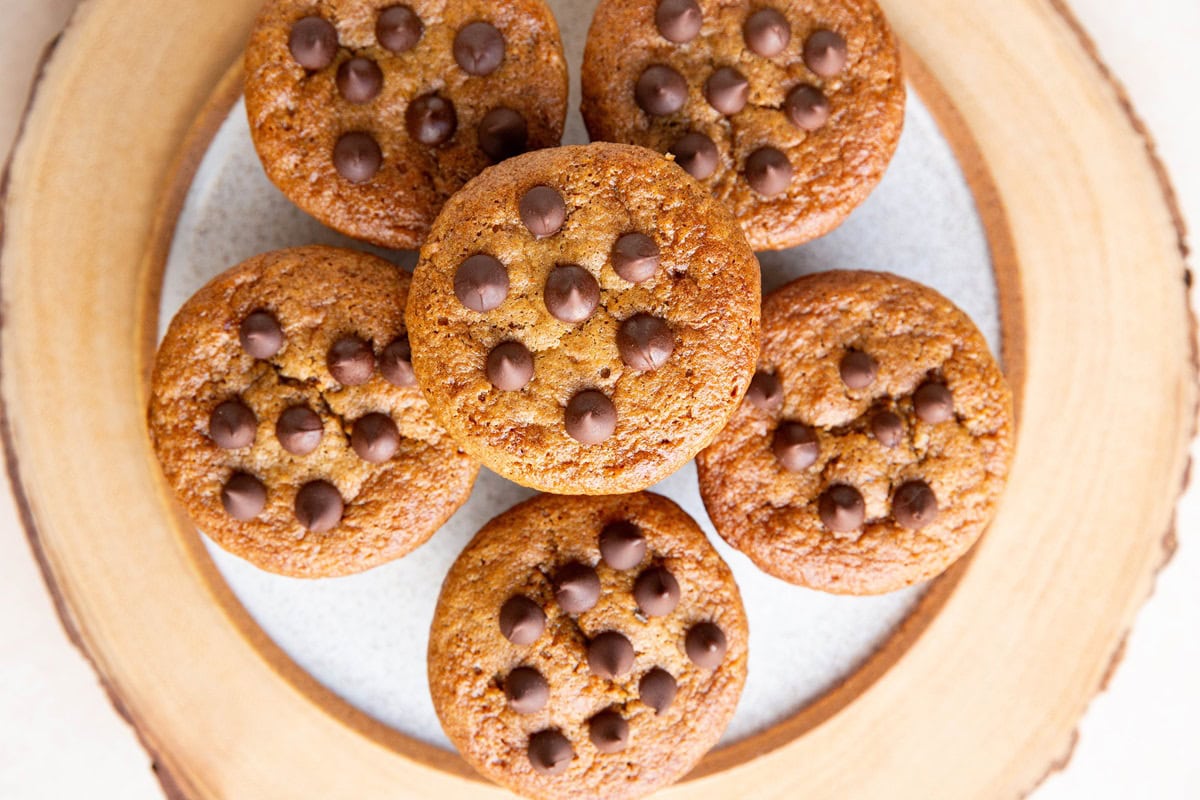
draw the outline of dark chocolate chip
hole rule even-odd
[[[624,363],[632,368],[643,371],[653,371],[664,365],[673,352],[675,344],[672,330],[666,321],[648,314],[637,314],[624,321],[618,329],[616,339],[619,353]]]
[[[323,437],[324,429],[323,422],[320,416],[306,406],[299,405],[290,407],[283,411],[277,421],[275,431],[277,439],[284,450],[294,455],[302,456],[313,452],[319,445]]]
[[[858,350],[847,350],[840,362],[839,367],[840,377],[847,388],[854,390],[865,389],[875,382],[878,370],[878,365],[875,359],[865,352]]]
[[[785,421],[776,429],[772,444],[773,451],[777,459],[784,468],[793,472],[801,472],[813,465],[817,461],[820,451],[819,442],[815,432],[809,426],[796,422]]]
[[[579,562],[569,562],[558,571],[554,579],[555,597],[560,607],[568,613],[577,614],[590,610],[596,603],[599,598],[601,589],[598,576],[593,568]]]
[[[283,332],[276,318],[269,312],[260,309],[253,312],[244,319],[239,327],[239,340],[244,351],[253,357],[259,359],[268,359],[277,354],[283,346]]]
[[[718,626],[710,622],[700,622],[690,628],[685,638],[685,650],[688,657],[693,663],[704,669],[715,670],[721,663],[726,653],[727,643],[724,633]]]
[[[406,5],[396,5],[384,9],[379,15],[376,25],[376,39],[382,47],[394,53],[403,53],[413,48],[423,36],[424,26],[417,14]]]
[[[836,484],[827,488],[818,498],[818,513],[823,524],[832,531],[844,533],[859,530],[865,519],[865,503],[859,491],[850,485]]]
[[[833,77],[845,68],[847,61],[847,44],[844,38],[835,32],[823,29],[816,31],[807,38],[803,50],[803,58],[805,63],[812,72],[821,77]]]
[[[390,416],[382,413],[370,413],[360,418],[354,423],[351,438],[351,447],[361,459],[370,463],[383,463],[391,459],[399,448],[401,437],[397,426]]]
[[[532,644],[543,634],[546,621],[545,613],[539,605],[527,597],[520,595],[515,595],[507,600],[501,608],[499,616],[499,626],[502,633],[513,644],[524,646]]]
[[[525,387],[531,380],[534,372],[534,363],[532,355],[528,349],[519,342],[507,341],[498,345],[490,351],[486,361],[486,375],[493,386],[503,391],[517,391]]]
[[[657,116],[669,115],[683,108],[688,94],[688,86],[685,78],[673,68],[659,63],[646,68],[638,78],[635,88],[635,99],[640,108],[649,114]]]
[[[536,669],[529,667],[518,667],[509,673],[504,682],[504,689],[511,708],[518,713],[523,714],[533,713],[543,708],[549,700],[550,688],[548,682]]]
[[[546,775],[557,775],[566,771],[575,755],[568,740],[558,730],[544,730],[533,734],[530,738],[527,750],[527,754],[531,765],[536,772]]]
[[[265,506],[267,493],[264,484],[252,475],[244,472],[235,472],[223,486],[220,495],[222,506],[228,515],[239,521],[249,521],[257,517]]]
[[[460,302],[468,309],[481,313],[495,309],[506,299],[509,288],[509,277],[506,269],[500,261],[488,254],[476,254],[466,259],[457,270],[454,279],[454,291]]]
[[[749,81],[738,71],[730,67],[722,67],[714,72],[706,81],[704,90],[706,98],[711,106],[724,115],[733,115],[743,110],[748,102],[749,94]]]
[[[642,572],[635,581],[633,588],[634,597],[641,611],[648,617],[659,617],[669,615],[678,605],[680,595],[680,587],[673,575],[664,567],[652,567]]]
[[[294,60],[304,68],[314,71],[323,69],[331,64],[336,55],[338,47],[338,39],[336,30],[330,22],[318,16],[309,16],[299,20],[292,26],[289,36],[289,49]]]
[[[677,682],[667,671],[661,668],[655,667],[646,673],[639,682],[639,693],[641,701],[646,705],[655,710],[656,714],[660,714],[670,707],[677,693]]]
[[[784,397],[781,381],[775,374],[759,371],[753,376],[745,397],[752,405],[765,412],[770,413],[778,412],[782,408]]]
[[[922,384],[913,395],[914,410],[918,418],[927,423],[936,424],[953,419],[954,415],[953,397],[949,389],[941,382],[929,381]]]
[[[772,8],[764,8],[752,14],[746,21],[743,28],[744,39],[748,47],[755,53],[764,57],[770,57],[780,54],[787,46],[792,38],[790,25],[784,15]]]
[[[498,69],[505,56],[505,39],[497,28],[486,22],[478,21],[469,24],[459,31],[453,43],[453,54],[458,65],[468,74],[476,76],[486,76]]]
[[[615,569],[622,570],[630,569],[641,563],[646,553],[646,541],[637,525],[627,521],[618,521],[606,525],[599,537],[599,547],[602,558],[607,565]]]
[[[785,100],[784,109],[786,115],[793,125],[805,131],[815,131],[824,126],[830,116],[830,105],[828,100],[820,90],[810,85],[804,84],[797,86],[790,91]]]
[[[494,163],[526,152],[528,145],[528,127],[524,115],[510,108],[500,107],[488,112],[479,124],[477,131],[478,142],[481,149]]]
[[[587,661],[592,674],[605,679],[615,679],[632,670],[635,655],[633,646],[623,634],[613,631],[606,631],[593,638],[589,643],[587,649]]]
[[[233,399],[219,404],[211,413],[209,423],[209,436],[218,447],[229,450],[247,447],[254,443],[257,427],[257,419],[252,410],[239,400]]]
[[[911,480],[904,483],[895,490],[892,502],[893,517],[903,527],[914,530],[921,529],[935,520],[938,514],[938,502],[933,490],[924,480]]]
[[[377,173],[382,163],[382,152],[377,142],[370,134],[363,132],[350,132],[341,136],[336,143],[332,157],[335,168],[339,175],[352,183],[359,184],[370,181]]]
[[[660,250],[655,241],[645,234],[635,232],[625,234],[618,238],[612,250],[611,257],[613,267],[618,276],[631,283],[640,283],[649,279],[658,271],[660,264]]]
[[[692,40],[699,34],[703,19],[701,9],[695,0],[660,0],[656,9],[655,18],[657,29],[664,38],[675,43],[686,43]]]
[[[720,158],[718,150],[712,139],[700,133],[690,132],[681,137],[671,148],[669,152],[675,156],[676,163],[693,177],[699,180],[704,180],[712,176],[718,167]]]
[[[397,387],[410,387],[418,385],[411,361],[411,347],[407,336],[402,336],[389,344],[382,352],[379,359],[379,369],[385,380]]]
[[[630,733],[627,721],[615,710],[609,709],[596,714],[589,721],[589,739],[599,752],[611,754],[623,751],[627,745]]]
[[[581,443],[591,445],[605,441],[614,433],[617,421],[616,409],[611,400],[598,390],[584,390],[573,396],[565,408],[565,426],[567,434]]]
[[[551,187],[542,185],[534,187],[525,193],[519,201],[519,214],[526,228],[538,239],[552,236],[560,230],[566,218],[566,206],[561,194]]]
[[[544,286],[544,299],[546,307],[550,314],[560,321],[573,324],[582,322],[590,318],[599,304],[600,290],[597,280],[589,271],[577,265],[570,264],[556,267],[550,273]]]
[[[752,153],[746,160],[745,171],[747,181],[755,191],[767,197],[774,197],[787,191],[793,180],[794,170],[786,154],[774,147],[762,147]]]
[[[375,98],[379,93],[383,84],[383,73],[375,62],[364,57],[357,57],[344,62],[338,69],[336,81],[340,94],[349,102],[356,104],[364,104]]]
[[[457,115],[454,105],[448,100],[436,94],[427,94],[413,100],[408,106],[405,113],[406,128],[411,138],[418,142],[430,146],[443,144],[452,138],[457,128]]]
[[[329,372],[336,381],[344,386],[357,386],[369,381],[375,369],[375,357],[371,347],[367,342],[355,335],[346,335],[337,340],[328,351],[326,361]]]
[[[904,426],[901,418],[893,412],[884,410],[873,415],[870,423],[873,436],[884,446],[890,448],[896,447],[901,442],[904,432]]]
[[[294,503],[294,511],[297,521],[304,527],[314,533],[323,533],[331,530],[339,524],[343,516],[344,502],[336,487],[324,480],[316,480],[305,484],[298,490]]]

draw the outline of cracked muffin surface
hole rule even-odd
[[[403,309],[410,278],[405,271],[374,256],[338,248],[310,246],[258,255],[216,277],[189,299],[173,319],[156,356],[149,413],[150,435],[168,482],[194,523],[221,547],[268,571],[300,577],[323,577],[359,572],[404,555],[425,541],[467,499],[479,466],[436,424],[412,374]]]
[[[611,800],[640,797],[681,778],[715,744],[733,714],[747,674],[747,622],[732,573],[692,519],[670,500],[651,493],[602,497],[537,496],[490,520],[466,547],[445,578],[431,629],[427,666],[434,705],[447,735],[467,760],[485,776],[518,793],[534,798],[605,798]]]
[[[835,593],[872,594],[895,590],[939,574],[972,546],[994,515],[1008,473],[1013,447],[1013,405],[1010,391],[979,330],[963,312],[936,291],[894,275],[856,271],[835,271],[803,277],[771,293],[764,301],[762,351],[752,386],[726,429],[697,459],[701,496],[718,532],[766,572],[796,584]]]

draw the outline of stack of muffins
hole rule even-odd
[[[892,591],[937,575],[970,548],[991,519],[1012,457],[1012,397],[973,322],[937,292],[889,274],[843,271],[806,276],[762,298],[756,250],[793,247],[835,228],[879,182],[898,141],[905,103],[896,44],[874,0],[600,0],[583,57],[583,115],[595,144],[561,148],[568,80],[556,21],[541,0],[269,0],[246,50],[246,108],[266,174],[299,206],[335,230],[389,248],[422,248],[413,275],[364,252],[313,246],[262,254],[219,275],[188,301],[171,323],[157,356],[148,425],[165,474],[191,518],[214,542],[265,570],[298,577],[347,576],[403,556],[428,539],[467,499],[481,464],[542,494],[497,516],[470,541],[445,579],[428,642],[430,694],[449,739],[481,774],[530,798],[639,797],[680,779],[718,739],[732,715],[747,674],[747,621],[733,576],[694,521],[668,499],[642,491],[696,458],[702,500],[719,534],[771,575],[822,591],[860,595]]]

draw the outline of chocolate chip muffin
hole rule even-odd
[[[435,422],[413,376],[403,312],[410,279],[407,273],[371,255],[315,245],[259,255],[218,276],[192,297],[175,316],[159,348],[153,373],[149,420],[150,435],[167,479],[192,520],[221,547],[270,572],[300,577],[323,577],[357,573],[404,555],[428,539],[468,497],[479,468]]]
[[[416,268],[408,306],[414,367],[437,418],[468,452],[505,477],[526,486],[557,493],[610,494],[643,489],[680,468],[723,427],[749,382],[757,355],[760,287],[757,263],[734,219],[672,161],[642,148],[611,144],[545,150],[515,158],[483,173],[452,199],[436,222]]]
[[[875,0],[600,0],[589,34],[583,62],[583,114],[592,139],[633,143],[674,154],[678,162],[735,213],[755,250],[774,250],[798,245],[831,231],[863,201],[882,177],[898,143],[903,121],[905,92],[896,41]]]
[[[466,547],[446,577],[432,624],[428,657],[430,685],[435,708],[450,740],[480,773],[514,791],[533,798],[618,800],[642,796],[681,778],[716,742],[733,714],[746,676],[747,624],[738,589],[729,570],[692,519],[672,502],[652,493],[600,498],[537,496],[491,520]]]
[[[1013,447],[1013,411],[1011,393],[981,334],[964,313],[934,290],[889,274],[837,270],[801,278],[768,295],[763,308],[763,346],[756,374],[744,401],[723,433],[697,459],[701,495],[718,532],[767,572],[790,582],[838,594],[872,594],[892,591],[939,574],[970,548],[993,516],[1007,476]]]
[[[295,203],[323,223],[348,235],[390,248],[416,248],[447,198],[486,166],[527,150],[557,145],[561,140],[566,111],[567,75],[557,23],[542,0],[410,0],[400,5],[391,0],[268,0],[259,17],[246,50],[246,106],[255,147],[271,180]]]

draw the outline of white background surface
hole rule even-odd
[[[160,798],[147,758],[129,730],[111,708],[86,663],[66,641],[5,491],[0,487],[0,798]],[[1191,490],[1179,508],[1179,552],[1160,577],[1156,596],[1146,605],[1129,640],[1125,658],[1106,692],[1098,697],[1081,724],[1078,749],[1066,770],[1050,778],[1034,796],[1038,800],[1066,798],[1200,798],[1200,740],[1194,725],[1200,714],[1200,491]],[[1075,0],[1074,9],[1114,72],[1126,85],[1141,116],[1153,132],[1192,226],[1200,226],[1200,110],[1195,82],[1200,73],[1200,4],[1193,0]],[[0,0],[0,137],[0,152],[8,149],[38,53],[73,8],[74,0]]]

